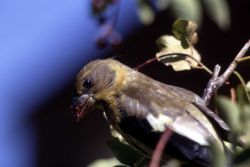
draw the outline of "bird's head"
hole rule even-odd
[[[75,85],[76,91],[76,96],[72,106],[72,110],[73,114],[77,121],[79,121],[89,112],[95,108],[97,102],[104,102],[109,103],[115,105],[115,97],[119,91],[122,87],[124,76],[129,68],[128,68],[122,64],[115,60],[109,59],[103,60],[96,60],[89,63],[81,69],[77,76]]]

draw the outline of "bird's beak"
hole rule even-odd
[[[95,100],[92,95],[88,94],[84,94],[79,97],[74,98],[73,103],[71,106],[73,116],[76,120],[78,122],[88,113],[92,110],[95,103]]]

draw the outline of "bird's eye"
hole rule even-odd
[[[92,83],[91,80],[87,79],[85,79],[82,85],[84,88],[89,89],[92,87]]]

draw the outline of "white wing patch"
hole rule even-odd
[[[207,132],[202,128],[200,126],[196,121],[189,122],[185,121],[181,116],[181,118],[177,118],[174,122],[170,127],[170,129],[171,129],[179,134],[188,138],[202,145],[208,146],[209,145],[208,138],[211,137],[209,132]]]
[[[146,117],[146,118],[153,129],[153,131],[157,131],[164,132],[167,126],[168,126],[173,123],[173,120],[169,117],[165,115],[161,114],[160,113],[158,117],[153,116],[152,114],[148,114]]]
[[[146,118],[153,129],[153,131],[154,131],[164,132],[167,126],[168,127],[173,130],[173,131],[194,141],[200,144],[201,145],[207,146],[209,145],[208,138],[210,138],[212,137],[210,133],[205,129],[200,126],[198,122],[188,115],[186,115],[179,117],[175,120],[174,120],[167,116],[163,114],[159,114],[159,116],[157,117],[151,114],[147,114]]]

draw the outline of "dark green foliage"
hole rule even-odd
[[[127,144],[123,143],[118,139],[113,137],[108,143],[109,146],[113,152],[115,157],[122,163],[126,165],[133,166],[136,164],[136,166],[144,166],[149,163],[149,157],[148,159],[145,155],[138,151],[133,148]]]

